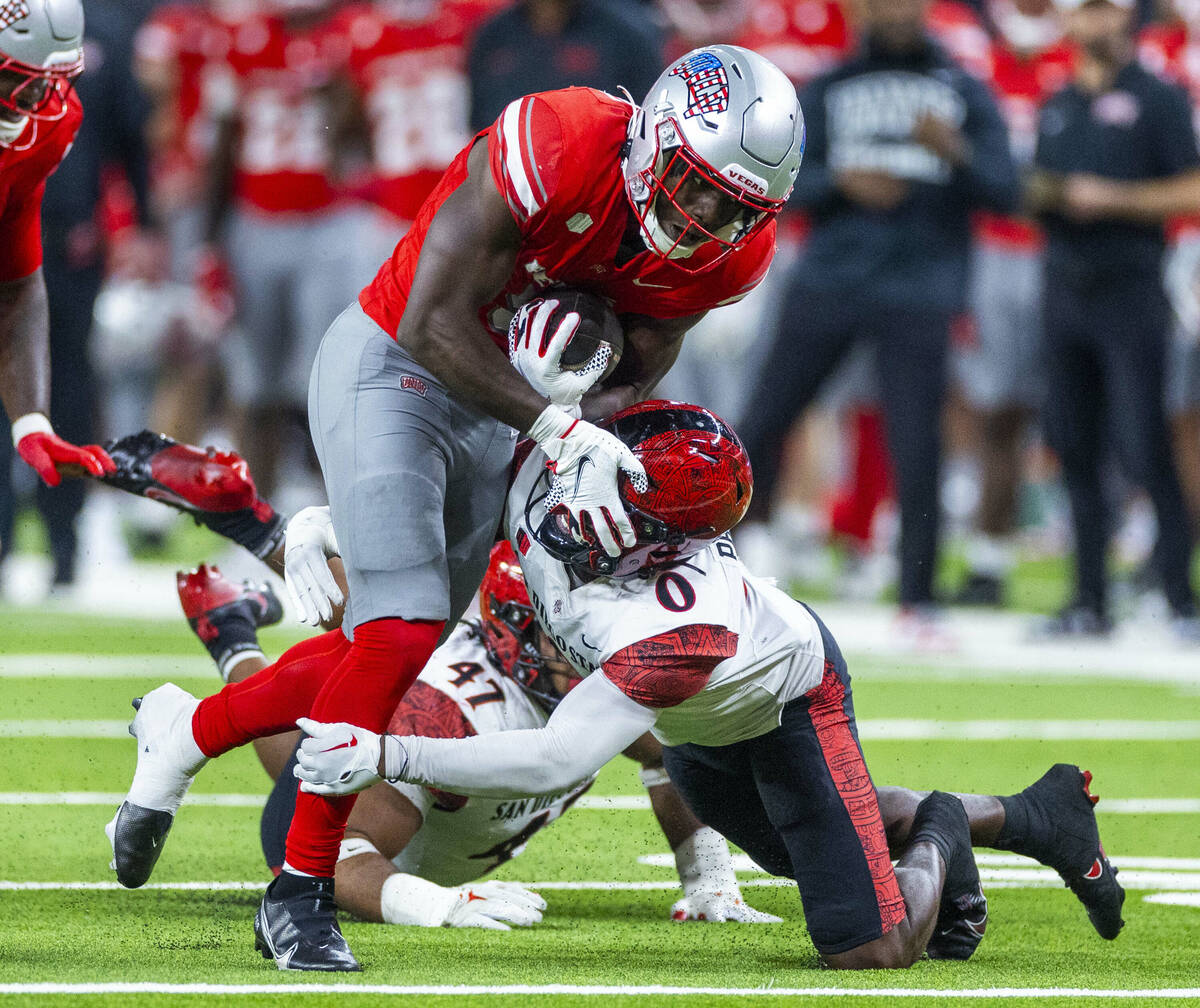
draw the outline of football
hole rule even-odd
[[[561,317],[570,312],[577,312],[581,319],[579,326],[562,354],[561,363],[563,370],[578,371],[586,365],[602,342],[608,343],[613,351],[603,374],[597,381],[602,381],[610,375],[619,363],[624,347],[624,335],[621,325],[609,304],[601,297],[583,290],[563,289],[549,294],[561,303],[551,321],[551,332]]]

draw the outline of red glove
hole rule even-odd
[[[59,486],[62,476],[58,466],[78,466],[88,475],[99,476],[116,471],[115,463],[99,445],[74,446],[54,434],[49,422],[42,414],[26,414],[13,424],[14,441],[21,458],[33,468],[48,486]]]

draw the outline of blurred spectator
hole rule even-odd
[[[794,418],[812,402],[822,383],[859,339],[875,346],[889,445],[896,471],[901,527],[900,603],[916,623],[927,622],[937,550],[941,404],[950,326],[963,309],[969,242],[969,212],[978,205],[1007,210],[1015,204],[1017,181],[1003,124],[987,88],[955,64],[925,32],[923,0],[863,0],[864,41],[859,54],[806,89],[801,101],[808,121],[808,146],[793,200],[812,214],[812,230],[805,253],[793,272],[778,333],[756,385],[761,397],[741,427],[756,473],[755,515],[762,520],[770,511],[783,439]]]
[[[1172,625],[1181,637],[1200,642],[1200,626],[1189,581],[1191,541],[1188,519],[1172,459],[1163,407],[1163,369],[1170,310],[1162,285],[1163,221],[1177,214],[1200,211],[1200,162],[1187,96],[1134,62],[1133,0],[1059,0],[1079,54],[1072,84],[1045,104],[1039,122],[1036,167],[1028,196],[1043,217],[1047,235],[1045,314],[1048,392],[1046,419],[1049,442],[1060,457],[1072,511],[1076,559],[1074,599],[1041,629],[1050,636],[1103,635],[1110,631],[1105,564],[1111,521],[1100,474],[1109,442],[1128,476],[1147,491],[1156,512],[1159,536],[1153,559],[1172,612]]]
[[[469,63],[471,78],[471,128],[478,131],[490,125],[510,101],[525,94],[573,86],[590,86],[614,93],[622,86],[636,96],[644,95],[661,70],[660,48],[651,22],[630,5],[606,3],[601,0],[522,0],[480,27],[472,45]]]
[[[43,268],[49,305],[51,371],[51,419],[59,436],[76,444],[95,439],[97,406],[90,345],[93,305],[104,274],[106,239],[98,216],[105,165],[120,165],[135,195],[139,227],[149,225],[147,157],[143,130],[148,106],[131,73],[131,49],[135,25],[119,0],[88,0],[84,32],[85,71],[75,85],[86,112],[70,153],[47,183],[42,209]],[[45,524],[53,559],[53,587],[62,588],[74,583],[78,548],[77,520],[82,509],[87,481],[72,479],[53,489],[39,484],[36,493],[37,508]],[[9,549],[12,518],[11,448],[5,438],[0,449],[0,544]]]
[[[1168,221],[1169,250],[1165,269],[1166,289],[1174,311],[1174,326],[1167,352],[1166,375],[1166,403],[1172,431],[1174,455],[1193,527],[1193,536],[1200,532],[1200,216],[1185,216]],[[1169,20],[1149,26],[1139,38],[1138,54],[1143,65],[1185,88],[1190,94],[1194,124],[1200,134],[1200,67],[1195,56],[1200,50],[1200,3],[1195,0],[1172,0]]]
[[[981,489],[976,515],[976,532],[967,544],[968,575],[956,598],[959,603],[1000,605],[1014,558],[1011,538],[1015,530],[1026,430],[1044,394],[1040,381],[1042,278],[1042,235],[1029,218],[985,212],[978,217],[970,283],[970,305],[973,323],[965,345],[954,348],[956,379],[975,420],[980,450]],[[997,33],[989,49],[989,79],[1007,123],[1014,159],[1025,172],[1032,168],[1039,106],[1071,79],[1072,51],[1062,36],[1061,20],[1051,0],[994,0],[987,6]]]
[[[365,177],[354,182],[354,192],[379,209],[359,248],[369,273],[388,257],[448,165],[468,140],[470,88],[467,71],[467,50],[470,37],[507,0],[378,0],[350,5],[340,14],[350,46],[348,67],[369,144],[370,159]]]
[[[349,46],[331,0],[272,0],[234,25],[226,59],[228,104],[219,109],[205,235],[209,259],[228,262],[237,302],[236,328],[224,345],[228,390],[238,417],[234,440],[248,461],[261,491],[269,496],[287,471],[289,490],[308,495],[319,485],[312,470],[306,415],[307,390],[312,362],[324,330],[370,277],[357,250],[366,215],[359,203],[342,197],[339,180],[349,158],[365,158],[366,139],[353,133],[352,95],[345,67]]]

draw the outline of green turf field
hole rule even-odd
[[[3,826],[0,854],[0,995],[6,1003],[57,1005],[258,1005],[299,1002],[296,994],[359,992],[350,1004],[376,1004],[388,994],[406,1004],[539,1005],[598,1004],[769,1005],[809,994],[804,1003],[984,1005],[1101,1003],[1125,994],[1120,1004],[1200,1003],[1200,671],[1165,683],[1032,671],[976,678],[958,662],[850,658],[867,759],[877,782],[992,792],[1018,790],[1060,759],[1093,769],[1104,842],[1129,889],[1125,931],[1114,944],[1101,941],[1055,876],[1016,859],[978,850],[993,913],[986,938],[969,964],[923,962],[904,973],[836,974],[820,969],[793,889],[749,870],[741,874],[748,902],[786,918],[781,926],[670,924],[665,916],[677,893],[667,851],[630,762],[609,766],[582,805],[537,837],[499,876],[539,884],[550,905],[543,925],[513,933],[385,927],[345,921],[344,931],[365,968],[361,975],[331,978],[278,972],[252,950],[251,922],[265,877],[258,845],[258,798],[268,784],[249,751],[236,753],[205,769],[178,821],[150,887],[134,892],[115,887],[103,830],[131,776],[135,750],[122,731],[132,697],[168,678],[199,694],[220,684],[183,622],[120,621],[0,609],[0,670],[5,700],[0,718]],[[955,740],[928,728],[1017,721],[1020,738]],[[1105,722],[1133,725],[1121,740],[1106,739]],[[263,641],[276,652],[293,636],[274,630]],[[1126,992],[1157,991],[1158,997],[1128,997]]]

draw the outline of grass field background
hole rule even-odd
[[[6,1003],[63,1005],[274,1004],[323,991],[363,993],[350,1003],[375,1003],[390,988],[436,987],[401,997],[407,1003],[503,1005],[632,1004],[780,1004],[775,993],[731,994],[738,989],[832,989],[857,1006],[920,1002],[953,991],[972,992],[936,1004],[1013,1004],[1005,990],[1025,991],[1020,1003],[1076,1003],[1114,999],[1120,992],[1175,989],[1178,996],[1144,999],[1150,1004],[1196,1004],[1200,994],[1200,750],[1200,655],[1190,676],[1186,656],[1174,655],[1174,675],[1155,679],[1156,653],[1129,649],[1129,677],[1031,665],[1026,657],[980,674],[963,658],[921,658],[855,649],[854,634],[834,624],[849,655],[866,756],[876,782],[993,793],[1018,791],[1058,760],[1093,770],[1105,845],[1127,882],[1126,929],[1113,944],[1098,939],[1072,895],[1050,874],[978,850],[992,909],[988,934],[973,960],[965,964],[922,962],[907,972],[839,974],[821,969],[808,939],[795,889],[750,871],[741,873],[747,901],[786,919],[780,926],[674,925],[667,921],[675,872],[660,863],[667,851],[630,762],[611,764],[580,807],[534,838],[525,854],[502,868],[499,877],[543,884],[550,906],[542,926],[510,933],[400,928],[344,921],[344,930],[366,971],[344,978],[279,972],[255,954],[250,924],[266,878],[258,843],[258,807],[268,783],[249,750],[223,758],[203,771],[179,817],[152,884],[195,888],[61,888],[62,884],[114,885],[103,827],[129,780],[136,753],[122,726],[132,714],[128,700],[168,678],[199,695],[214,691],[220,682],[182,620],[118,620],[0,608],[1,766],[0,910],[6,925],[0,947],[0,994]],[[1014,724],[1011,738],[945,738],[967,725]],[[616,994],[608,988],[706,988],[706,994]],[[503,991],[514,985],[596,987],[606,993]],[[275,654],[299,634],[276,630],[263,635],[265,648]],[[655,883],[663,888],[574,888],[583,883]],[[180,984],[174,991],[106,988],[112,984]],[[1113,992],[1105,997],[1066,997],[1070,989]],[[498,991],[451,992],[454,985]],[[1149,902],[1164,896],[1194,905]]]

